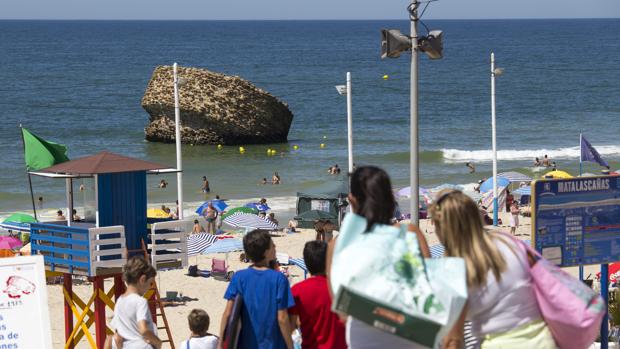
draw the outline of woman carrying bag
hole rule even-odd
[[[429,210],[438,238],[444,246],[446,256],[460,257],[465,260],[467,274],[468,302],[459,319],[448,336],[443,341],[445,349],[461,348],[463,344],[463,323],[466,319],[471,320],[473,333],[481,342],[481,349],[508,348],[531,348],[544,349],[557,347],[552,335],[543,319],[537,303],[534,286],[530,272],[530,262],[517,241],[502,233],[484,230],[478,207],[468,196],[457,190],[445,190],[439,193]]]
[[[345,219],[349,224],[353,220],[363,224],[359,231],[364,236],[343,236],[345,222],[340,236],[330,243],[327,258],[328,277],[333,291],[337,284],[342,283],[342,270],[364,262],[359,260],[346,261],[340,268],[332,269],[332,263],[335,259],[334,250],[339,250],[334,246],[339,243],[344,244],[347,239],[360,238],[377,239],[381,240],[381,236],[390,237],[390,234],[399,234],[399,230],[391,227],[396,205],[389,177],[385,171],[376,167],[366,166],[359,168],[352,174],[351,178],[349,199],[353,213],[347,215]],[[421,348],[410,341],[373,327],[348,315],[346,319],[347,343],[350,349],[371,348],[388,348],[392,349],[405,348]],[[427,243],[423,235],[416,226],[410,224],[409,229],[411,233],[416,235],[418,248],[417,254],[426,257],[430,255]],[[355,249],[354,243],[348,246]],[[376,250],[381,249],[378,245]]]

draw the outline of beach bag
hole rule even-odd
[[[595,292],[582,282],[563,271],[554,264],[545,259],[532,247],[520,240],[514,238],[535,261],[530,267],[530,271],[535,292],[537,302],[544,320],[550,330],[557,345],[563,349],[581,349],[588,348],[598,336],[603,317],[606,312],[606,306],[601,296]]]
[[[421,255],[416,235],[407,231],[407,226],[374,225],[372,231],[366,232],[367,222],[365,218],[354,214],[347,214],[342,224],[339,236],[335,244],[330,275],[330,281],[335,297],[332,307],[334,311],[346,314],[369,325],[425,347],[437,347],[439,342],[450,330],[461,313],[467,297],[465,265],[461,258],[424,259]]]
[[[188,268],[188,276],[194,277],[198,277],[199,275],[198,270],[198,266],[196,265],[190,265]]]

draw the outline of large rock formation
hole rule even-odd
[[[286,105],[267,92],[258,88],[251,83],[236,76],[228,76],[203,69],[178,67],[178,75],[187,82],[179,88],[181,119],[181,139],[183,143],[200,144],[246,144],[286,142],[293,115]],[[153,73],[140,105],[150,114],[150,123],[145,129],[146,139],[150,141],[175,142],[173,78],[172,66],[158,66]]]

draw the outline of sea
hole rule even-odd
[[[293,209],[295,193],[337,179],[326,170],[337,163],[346,173],[347,163],[346,98],[338,94],[335,85],[345,84],[346,72],[352,72],[353,152],[355,165],[375,164],[389,171],[395,190],[409,185],[410,55],[405,52],[400,58],[380,60],[380,30],[386,28],[409,32],[408,20],[378,21],[0,21],[0,217],[11,212],[32,210],[19,124],[47,140],[65,144],[71,160],[106,150],[175,167],[175,144],[148,143],[143,138],[149,115],[139,105],[151,75],[157,65],[193,66],[242,77],[287,103],[294,115],[287,144],[246,145],[242,155],[237,146],[187,145],[182,146],[184,200],[197,204],[216,195],[241,202],[246,199],[265,197],[286,209]],[[579,141],[581,132],[616,171],[620,165],[620,19],[565,19],[559,20],[425,20],[419,31],[442,29],[444,41],[443,60],[429,60],[423,53],[419,60],[420,184],[426,188],[446,183],[468,185],[492,174],[490,53],[494,51],[497,65],[505,70],[496,80],[498,165],[500,171],[517,171],[536,177],[545,173],[532,166],[534,158],[547,154],[561,170],[579,174]],[[42,209],[50,211],[66,206],[64,180],[32,177],[34,198],[43,197]],[[176,175],[149,175],[148,197],[150,206],[176,199]],[[262,178],[269,178],[277,171],[283,180],[281,185],[259,185]],[[209,178],[212,193],[205,195],[200,192],[202,175]],[[583,172],[600,173],[600,165],[583,163]],[[473,162],[477,172],[469,174],[466,162]],[[168,188],[157,188],[161,178],[169,182]],[[277,155],[269,156],[266,149],[276,149]]]

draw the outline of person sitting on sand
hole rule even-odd
[[[62,221],[66,220],[66,217],[64,215],[62,210],[58,210],[57,213],[56,220],[58,221]]]
[[[166,188],[168,184],[168,182],[163,179],[162,178],[159,184],[159,188]]]
[[[76,209],[73,209],[72,212],[72,220],[75,222],[80,222],[81,220],[81,218],[77,213]]]
[[[275,214],[272,212],[273,213],[269,213],[269,215],[267,217],[268,220],[272,222],[278,226],[279,224],[278,220],[275,218]]]
[[[548,154],[545,154],[543,159],[542,161],[542,165],[545,167],[550,167],[550,160],[547,155]]]
[[[287,233],[295,233],[296,231],[297,225],[298,227],[298,222],[295,220],[293,219],[289,220],[289,221],[287,225]]]
[[[272,184],[277,185],[281,183],[281,179],[278,173],[279,172],[274,172],[274,175],[272,177]]]
[[[210,321],[209,315],[203,309],[193,309],[188,316],[188,324],[191,332],[190,337],[179,344],[178,348],[183,349],[189,348],[194,349],[216,349],[219,341],[218,337],[208,332]]]
[[[538,167],[542,166],[542,163],[538,157],[536,157],[534,163],[534,167]]]
[[[192,230],[192,234],[204,233],[205,231],[205,230],[202,226],[197,219],[195,221],[194,219],[194,224]]]

